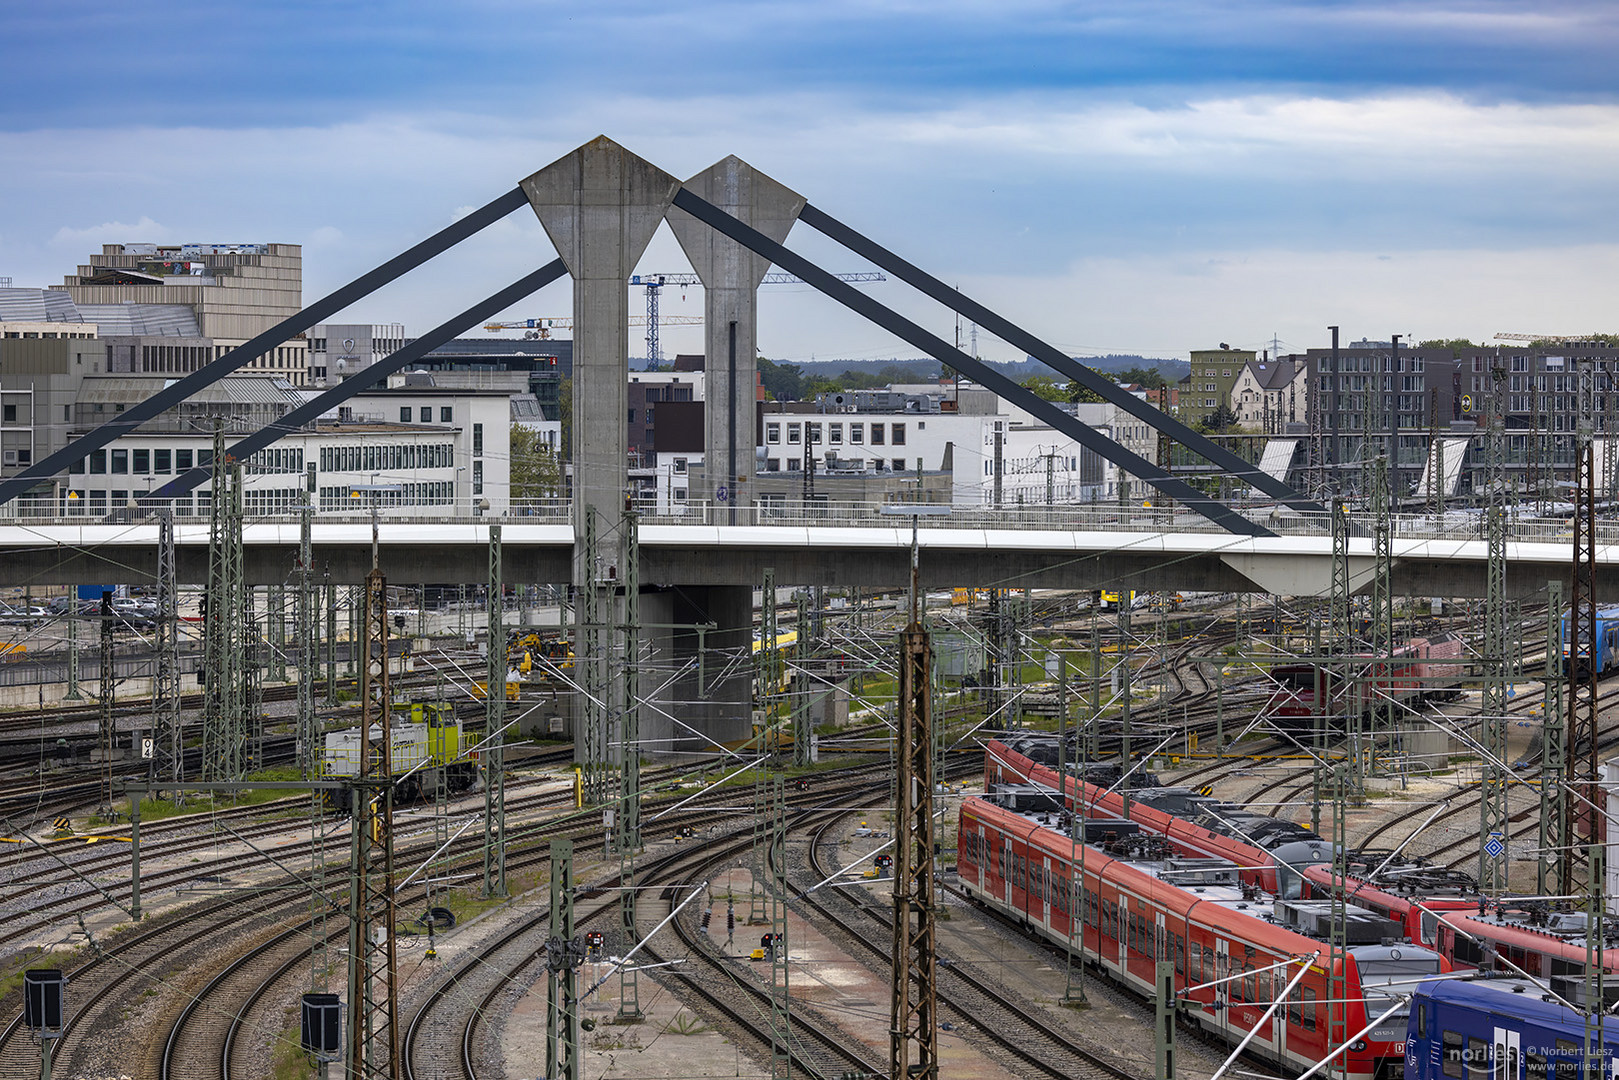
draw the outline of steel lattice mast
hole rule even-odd
[[[1570,802],[1567,825],[1571,833],[1562,847],[1568,861],[1563,874],[1564,887],[1572,888],[1580,876],[1575,870],[1585,869],[1588,884],[1591,868],[1575,865],[1587,862],[1585,846],[1576,840],[1601,844],[1605,839],[1600,803],[1598,746],[1599,710],[1597,689],[1596,630],[1595,490],[1593,433],[1590,406],[1593,377],[1589,361],[1582,362],[1579,369],[1580,405],[1576,452],[1577,471],[1574,498],[1572,566],[1567,661],[1570,678],[1568,698],[1568,766],[1565,772]],[[1573,833],[1578,822],[1578,839]]]
[[[1562,895],[1570,888],[1563,874],[1565,862],[1562,852],[1568,838],[1565,772],[1567,757],[1563,688],[1565,676],[1561,655],[1561,626],[1563,615],[1563,583],[1554,579],[1547,582],[1547,611],[1544,708],[1541,762],[1542,774],[1540,790],[1539,851],[1537,863],[1537,891],[1544,895]]]
[[[501,525],[489,526],[489,567],[487,613],[487,656],[485,710],[485,794],[483,892],[484,897],[503,897],[507,895],[505,870],[504,767],[503,761],[504,717],[508,668],[503,620],[503,542]]]
[[[937,1038],[935,916],[933,897],[933,845],[932,798],[934,789],[929,634],[919,622],[912,622],[902,634],[899,685],[898,764],[894,904],[893,991],[891,1010],[891,1076],[936,1080],[939,1068]]]
[[[178,593],[176,581],[174,519],[172,508],[164,507],[158,513],[159,534],[158,557],[158,607],[154,646],[158,669],[153,686],[153,780],[171,780],[177,784],[183,777],[183,753],[178,682]],[[177,786],[172,796],[178,801],[180,794]]]
[[[393,794],[386,578],[375,568],[366,576],[365,585],[361,678],[362,704],[358,772],[352,794],[352,816],[347,1057],[349,1080],[398,1080],[401,1068],[397,994],[396,912],[391,824]],[[374,725],[378,741],[371,743]]]

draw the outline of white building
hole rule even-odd
[[[244,462],[244,510],[249,514],[291,514],[302,505],[307,465],[316,465],[316,512],[365,511],[375,505],[383,513],[505,514],[509,508],[509,399],[493,391],[414,389],[359,395],[332,415],[288,434]],[[301,405],[306,395],[278,379],[240,376],[225,378],[187,402],[74,464],[59,485],[59,512],[96,517],[118,510],[184,472],[212,463],[214,417],[227,420],[227,441],[233,441]],[[142,400],[160,387],[163,381],[124,376],[85,378],[76,407],[81,432],[117,413],[125,402]],[[211,483],[176,499],[175,509],[180,516],[208,514]]]
[[[1259,360],[1247,362],[1232,387],[1230,405],[1240,424],[1261,432],[1277,434],[1286,432],[1288,423],[1307,423],[1308,364],[1285,357],[1278,360]]]

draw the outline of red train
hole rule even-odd
[[[1238,867],[1242,881],[1289,900],[1302,895],[1302,868],[1332,859],[1330,847],[1307,829],[1280,819],[1260,815],[1184,788],[1152,786],[1131,791],[1129,813],[1125,813],[1125,797],[1118,791],[1069,776],[1066,803],[1070,808],[1083,807],[1086,816],[1103,815],[1134,820],[1146,831],[1166,837],[1178,853],[1222,859]],[[1058,771],[1040,763],[996,740],[986,746],[986,784],[1030,783],[1056,791],[1059,787]]]
[[[1436,949],[1454,966],[1514,972],[1505,960],[1540,978],[1582,977],[1585,967],[1584,915],[1557,912],[1538,905],[1499,906],[1481,916],[1481,898],[1472,877],[1385,852],[1351,852],[1347,867],[1350,901],[1400,925],[1406,940]],[[1332,890],[1331,846],[1303,829],[1309,841],[1292,841],[1267,849],[1238,837],[1218,833],[1165,811],[1170,799],[1178,796],[1193,806],[1215,807],[1221,818],[1234,825],[1247,825],[1245,811],[1177,788],[1151,788],[1132,797],[1129,819],[1147,832],[1164,837],[1180,853],[1217,856],[1239,866],[1241,881],[1282,897],[1329,898]],[[986,747],[987,783],[1030,783],[1056,792],[1058,774],[996,741]],[[1121,816],[1123,797],[1071,778],[1067,806],[1085,805],[1089,812]],[[1619,976],[1619,931],[1606,926],[1611,951],[1604,951],[1604,970]],[[1247,830],[1250,837],[1262,840],[1265,835],[1256,827]]]
[[[1057,945],[1083,942],[1083,952],[1119,983],[1146,994],[1153,993],[1155,962],[1174,961],[1176,988],[1193,1022],[1215,1037],[1235,1044],[1257,1026],[1266,1008],[1299,970],[1292,962],[1310,958],[1302,980],[1249,1044],[1249,1052],[1294,1070],[1306,1069],[1334,1049],[1333,1040],[1350,1041],[1345,1063],[1351,1080],[1390,1080],[1402,1076],[1407,1013],[1394,995],[1450,967],[1437,952],[1408,944],[1390,944],[1400,928],[1363,909],[1350,907],[1350,945],[1334,966],[1323,941],[1312,935],[1323,925],[1327,906],[1319,901],[1255,901],[1252,889],[1241,886],[1235,866],[1217,859],[1132,857],[1114,843],[1109,850],[1078,844],[1034,815],[1009,810],[983,799],[968,798],[961,809],[957,864],[962,885],[973,899],[1015,917]],[[1090,834],[1107,830],[1105,819],[1086,823]]]
[[[1444,635],[1431,638],[1416,638],[1396,650],[1392,664],[1386,668],[1367,654],[1340,665],[1292,664],[1273,667],[1270,674],[1277,687],[1269,706],[1272,721],[1291,730],[1311,730],[1319,718],[1325,718],[1327,725],[1342,728],[1345,719],[1357,712],[1367,713],[1393,702],[1415,707],[1428,700],[1443,700],[1455,697],[1465,674],[1462,639]]]

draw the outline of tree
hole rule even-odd
[[[1066,400],[1076,403],[1101,403],[1105,400],[1099,393],[1084,386],[1076,380],[1069,382],[1066,386]]]
[[[1220,402],[1215,409],[1205,416],[1197,425],[1198,429],[1206,433],[1219,433],[1227,431],[1237,426],[1239,421],[1237,416],[1226,403]]]
[[[558,387],[557,405],[561,429],[559,449],[563,459],[571,459],[572,419],[572,404],[573,382],[571,376],[560,379]]]
[[[1419,348],[1449,349],[1454,357],[1460,355],[1463,351],[1482,347],[1465,338],[1456,338],[1454,339],[1435,339],[1422,341],[1418,344]]]
[[[1166,385],[1166,379],[1157,368],[1133,366],[1117,373],[1116,377],[1118,382],[1126,385],[1134,383],[1148,389],[1157,389]]]
[[[1032,375],[1022,381],[1021,386],[1037,395],[1044,400],[1052,402],[1066,402],[1072,400],[1069,389],[1058,383],[1052,377],[1043,375]]]
[[[523,425],[512,425],[510,440],[510,473],[511,497],[514,502],[543,500],[562,497],[562,470],[560,461],[553,448],[539,440],[537,429]]]

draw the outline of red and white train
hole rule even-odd
[[[1136,858],[1077,843],[1052,825],[1052,815],[1019,813],[982,798],[967,798],[960,813],[957,865],[961,882],[969,897],[1012,916],[1061,947],[1079,946],[1117,982],[1149,996],[1154,990],[1156,961],[1173,961],[1177,993],[1192,1004],[1190,1019],[1213,1036],[1234,1044],[1259,1027],[1248,1049],[1257,1056],[1298,1071],[1311,1066],[1348,1040],[1345,1062],[1351,1080],[1391,1080],[1403,1076],[1406,1013],[1397,996],[1450,967],[1436,951],[1395,941],[1400,928],[1363,909],[1349,907],[1350,944],[1334,966],[1327,945],[1313,934],[1323,928],[1330,905],[1320,901],[1256,901],[1254,890],[1239,883],[1236,867],[1221,860],[1198,858]],[[1261,1017],[1303,963],[1307,970],[1283,1006],[1261,1025]],[[1106,832],[1106,820],[1087,822],[1087,832]]]
[[[1183,788],[1149,786],[1130,793],[1128,814],[1123,793],[1086,782],[1071,775],[1067,778],[1066,805],[1089,816],[1103,815],[1134,820],[1146,831],[1166,837],[1180,854],[1223,859],[1238,867],[1243,881],[1286,899],[1298,898],[1302,890],[1302,868],[1332,859],[1330,846],[1309,830],[1275,818],[1261,816]],[[1058,772],[997,740],[986,745],[985,784],[1033,784],[1055,792],[1061,787]]]
[[[1477,886],[1466,876],[1396,858],[1387,862],[1376,852],[1353,852],[1347,870],[1348,901],[1399,924],[1406,940],[1436,949],[1455,967],[1528,973],[1543,978],[1582,977],[1585,967],[1584,916],[1526,907],[1493,908],[1484,914]],[[1333,885],[1332,850],[1329,844],[1303,829],[1309,840],[1292,840],[1267,848],[1181,818],[1165,809],[1177,798],[1191,806],[1212,807],[1220,819],[1243,828],[1249,838],[1265,839],[1239,809],[1179,788],[1145,788],[1131,799],[1129,818],[1144,831],[1166,838],[1177,852],[1222,858],[1240,867],[1242,881],[1282,898],[1330,898]],[[986,747],[986,782],[990,784],[1031,784],[1056,792],[1059,774],[996,741]],[[1123,816],[1123,796],[1069,777],[1068,807],[1086,806],[1086,813]],[[1603,970],[1619,975],[1619,939],[1614,939],[1612,951],[1604,951]]]

